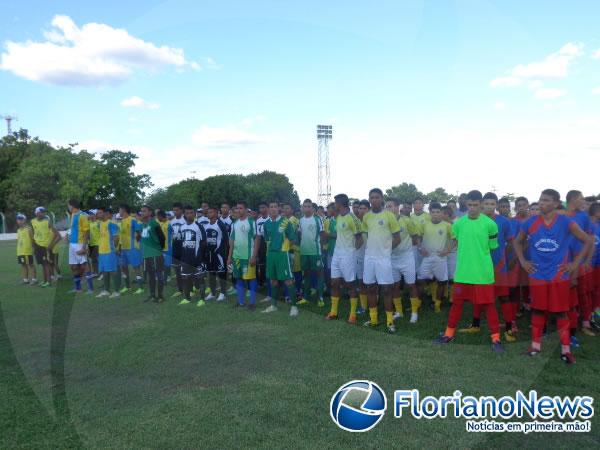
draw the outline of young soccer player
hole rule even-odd
[[[184,211],[184,218],[185,222],[179,229],[181,244],[181,274],[182,280],[183,298],[178,305],[183,305],[191,303],[191,296],[195,278],[198,272],[198,267],[201,267],[202,261],[203,244],[206,242],[204,233],[201,227],[196,223],[196,214],[192,206],[185,206]],[[204,302],[201,298],[198,303],[198,306],[202,306]]]
[[[266,277],[272,285],[271,290],[271,305],[266,308],[263,312],[268,313],[277,311],[277,303],[279,295],[279,288],[285,284],[289,290],[293,285],[293,278],[289,255],[289,251],[291,244],[295,239],[295,229],[293,225],[287,218],[280,216],[279,206],[278,202],[272,201],[269,204],[269,218],[262,226],[256,241],[265,240],[267,249],[266,264]],[[298,309],[296,305],[296,296],[292,294],[291,299],[292,305],[290,311],[290,316],[298,316]]]
[[[497,248],[492,251],[492,259],[494,266],[494,295],[499,301],[505,322],[505,332],[504,337],[507,342],[516,342],[516,337],[512,327],[516,317],[516,310],[509,300],[508,272],[507,267],[506,254],[507,246],[512,244],[514,237],[514,230],[511,221],[502,215],[496,214],[496,210],[498,207],[498,198],[496,194],[492,192],[488,192],[483,197],[483,212],[486,216],[495,221],[498,228]],[[473,321],[470,327],[458,331],[468,333],[479,332],[480,328],[480,321],[481,305],[474,305],[473,312]]]
[[[425,282],[430,283],[432,299],[434,303],[434,310],[437,314],[441,312],[441,300],[440,295],[442,291],[442,287],[447,283],[448,277],[447,256],[454,246],[451,233],[451,225],[442,220],[441,205],[437,202],[431,202],[429,209],[431,221],[425,221],[422,227],[422,238],[419,247],[420,254],[423,258],[418,273],[418,279],[421,284]]]
[[[99,229],[100,223],[97,217],[97,209],[89,210],[88,219],[90,230],[90,237],[88,249],[89,249],[89,258],[92,270],[92,275],[97,278],[100,275],[98,265],[98,249]],[[103,280],[100,277],[99,281]]]
[[[181,272],[182,237],[179,229],[187,222],[183,216],[183,204],[177,202],[172,205],[174,216],[170,222],[173,231],[172,248],[172,265],[175,271],[177,290],[172,296],[172,298],[178,297],[183,294],[183,288]]]
[[[585,200],[581,192],[577,190],[572,190],[567,193],[566,198],[567,206],[566,215],[578,224],[582,231],[589,235],[590,245],[587,253],[582,258],[583,264],[576,269],[571,275],[571,282],[575,285],[576,295],[576,305],[572,305],[569,315],[572,341],[577,332],[579,314],[581,315],[582,325],[582,332],[589,336],[596,336],[592,330],[590,322],[592,314],[592,297],[593,283],[592,260],[594,255],[593,232],[592,223],[588,214],[583,211],[585,205]],[[583,244],[577,240],[572,240],[572,253],[574,257],[583,250]],[[578,344],[576,336],[573,343]]]
[[[165,241],[163,249],[164,273],[165,284],[168,280],[167,276],[170,272],[170,268],[172,264],[172,249],[173,229],[170,224],[170,222],[165,211],[159,208],[156,212],[156,218],[158,222],[165,237]]]
[[[529,293],[528,278],[527,274],[520,265],[511,242],[507,247],[507,263],[508,269],[507,276],[507,280],[509,288],[509,302],[513,310],[512,317],[516,318],[521,306],[529,307]],[[521,225],[529,216],[529,203],[527,197],[517,197],[515,201],[515,216],[510,219],[513,237],[517,236],[520,230]],[[516,321],[513,320],[511,333],[518,332]]]
[[[409,218],[410,218],[411,215],[413,211],[413,207],[412,202],[406,201],[405,200],[402,204],[402,208],[400,210],[400,214]]]
[[[256,267],[258,246],[256,240],[257,233],[256,222],[248,216],[248,207],[246,201],[239,201],[237,205],[237,210],[238,218],[233,224],[230,239],[230,245],[228,259],[228,265],[233,265],[233,275],[236,280],[236,284],[237,298],[236,307],[245,307],[245,282],[247,282],[250,293],[250,299],[249,310],[254,312],[256,305],[256,290],[257,286],[256,275]]]
[[[535,215],[539,215],[540,213],[540,208],[538,203],[537,202],[533,202],[530,206],[529,210],[529,214],[533,216]]]
[[[355,324],[358,299],[356,285],[356,249],[362,245],[362,225],[358,218],[350,213],[349,200],[347,194],[339,194],[334,197],[336,212],[336,242],[331,261],[331,310],[325,318],[329,320],[338,318],[338,310],[342,285],[344,283],[350,298],[350,311],[348,323]]]
[[[323,255],[324,269],[326,293],[331,293],[331,261],[335,249],[337,233],[336,232],[336,210],[335,203],[330,203],[327,207],[327,217],[324,222],[324,228],[326,239]]]
[[[51,223],[49,218],[46,214],[46,209],[40,206],[35,209],[35,217],[31,220],[31,224],[33,231],[33,241],[35,258],[38,265],[42,265],[43,275],[43,281],[39,287],[46,287],[50,286],[51,276],[51,263],[50,259],[54,245],[60,240],[60,236]]]
[[[317,284],[318,307],[324,307],[323,294],[323,278],[322,245],[325,240],[325,234],[323,224],[320,216],[316,215],[314,205],[310,199],[306,199],[303,203],[302,207],[303,217],[300,219],[298,232],[300,236],[301,265],[303,270],[304,292],[304,297],[297,303],[301,305],[308,303],[310,288],[311,278],[316,276]]]
[[[511,218],[511,209],[510,200],[505,197],[500,198],[497,203],[497,208],[499,215],[509,219]]]
[[[364,262],[363,282],[366,286],[367,290],[370,320],[364,325],[373,327],[378,325],[378,288],[380,288],[383,296],[386,315],[386,323],[388,332],[395,333],[396,329],[393,318],[394,308],[392,297],[393,274],[391,256],[392,251],[400,242],[400,227],[393,213],[384,209],[384,203],[383,192],[378,188],[373,188],[369,193],[369,201],[372,209],[362,219],[362,231],[367,234]]]
[[[504,350],[500,341],[499,323],[498,316],[495,306],[494,285],[494,268],[491,253],[498,246],[497,242],[498,228],[495,222],[481,212],[482,193],[474,190],[467,194],[468,214],[457,220],[452,226],[452,232],[458,244],[457,253],[457,263],[452,305],[450,310],[447,328],[434,342],[438,344],[448,344],[454,339],[456,328],[460,320],[464,301],[472,301],[474,305],[481,305],[481,313],[487,313],[488,326],[491,332],[492,348],[493,352],[503,352]]]
[[[302,277],[301,258],[298,234],[299,220],[294,214],[291,204],[283,202],[282,207],[282,211],[285,218],[287,218],[294,228],[294,234],[295,238],[290,243],[289,258],[295,285],[295,293],[298,302],[302,297]],[[286,302],[289,297],[291,303],[291,294],[286,286],[287,293],[286,296]]]
[[[158,303],[164,302],[163,294],[164,282],[164,264],[163,251],[167,238],[164,234],[160,225],[154,217],[152,209],[145,204],[141,209],[141,228],[137,231],[143,259],[144,272],[148,281],[149,291],[149,295],[144,302],[152,301]]]
[[[455,216],[457,219],[463,217],[463,216],[468,214],[467,198],[467,194],[463,193],[459,195],[458,202],[458,208],[455,212]]]
[[[119,273],[118,258],[117,254],[119,234],[119,227],[110,220],[110,210],[100,206],[96,211],[96,223],[98,227],[98,234],[97,238],[98,248],[98,268],[99,272],[103,277],[103,290],[95,297],[100,298],[104,297],[117,298],[120,296],[121,274]],[[111,294],[111,278],[113,279],[114,285],[114,289]]]
[[[35,285],[37,282],[35,265],[33,259],[33,248],[34,236],[32,228],[27,223],[27,219],[25,215],[19,213],[16,216],[17,228],[17,263],[21,266],[22,284],[26,284]]]
[[[360,201],[358,200],[354,200],[352,203],[352,214],[357,218],[359,213],[358,213],[360,205]]]
[[[362,243],[356,252],[356,259],[357,261],[356,272],[360,306],[357,310],[357,315],[365,314],[368,310],[368,303],[367,290],[365,284],[363,283],[364,263],[366,243],[366,237],[363,232]],[[361,232],[362,230],[362,221],[364,217],[370,210],[370,204],[368,200],[364,199],[360,201],[360,203],[357,217],[361,224]]]
[[[541,352],[541,339],[547,315],[555,314],[561,344],[561,359],[568,364],[576,363],[571,351],[568,312],[570,308],[569,292],[570,284],[569,277],[581,263],[591,244],[587,234],[567,215],[558,214],[557,208],[560,203],[560,195],[556,190],[547,189],[541,192],[539,203],[541,215],[528,218],[522,225],[514,244],[515,251],[522,266],[529,275],[532,314],[531,319],[532,343],[526,354],[534,356]],[[583,250],[569,263],[569,244],[574,237],[584,243]],[[527,257],[524,251],[525,239],[530,243]]]
[[[395,198],[390,198],[386,203],[386,209],[393,213],[396,218],[397,218],[400,230],[400,244],[395,247],[391,254],[393,283],[392,294],[393,302],[395,310],[393,318],[396,319],[403,317],[402,292],[402,287],[401,283],[402,279],[409,290],[411,307],[411,323],[416,323],[418,316],[418,312],[421,302],[419,298],[416,286],[416,273],[414,255],[412,250],[413,240],[419,237],[420,232],[415,223],[409,216],[410,213],[402,215],[399,210],[399,201]]]
[[[131,216],[131,210],[128,205],[122,204],[119,208],[119,214],[121,218],[119,242],[121,259],[121,268],[122,272],[125,277],[125,285],[119,293],[123,294],[127,293],[131,287],[129,265],[133,268],[137,288],[133,293],[139,295],[143,293],[144,280],[141,271],[142,267],[142,255],[139,242],[136,238],[136,233],[140,228],[141,225],[136,218]]]
[[[447,257],[448,277],[448,283],[445,297],[446,296],[449,300],[450,303],[452,303],[452,293],[453,289],[454,277],[456,266],[456,260],[457,254],[456,245],[454,245],[451,250]],[[457,208],[453,209],[448,205],[442,208],[442,219],[451,225],[456,221],[455,212]]]
[[[68,203],[68,208],[70,216],[69,243],[69,264],[74,277],[74,293],[81,293],[81,282],[82,276],[85,276],[87,283],[87,294],[93,294],[93,279],[87,256],[88,254],[89,232],[89,224],[86,216],[81,210],[81,205],[79,201],[75,199],[71,199]]]
[[[256,269],[257,273],[257,281],[259,288],[266,284],[267,290],[267,296],[261,301],[266,303],[271,301],[271,285],[266,276],[266,254],[267,256],[266,240],[262,239],[259,246],[257,256],[257,265]],[[262,228],[269,218],[269,205],[265,202],[259,202],[258,209],[259,214],[256,220],[257,235],[262,235],[263,231]]]
[[[208,212],[209,223],[203,226],[206,238],[205,255],[204,259],[208,276],[210,293],[204,300],[212,300],[216,298],[217,302],[225,301],[227,266],[226,268],[227,256],[227,251],[229,238],[228,233],[228,227],[225,222],[218,218],[218,212],[216,207],[209,207]],[[220,287],[220,294],[216,297],[216,290],[217,278],[219,279]]]

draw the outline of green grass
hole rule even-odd
[[[520,355],[527,345],[525,333],[517,344],[508,344],[504,355],[491,354],[488,335],[462,336],[444,349],[432,345],[432,339],[444,328],[447,310],[440,316],[425,308],[420,324],[410,325],[407,318],[401,321],[397,335],[322,319],[327,308],[305,307],[296,319],[289,318],[286,307],[271,315],[232,310],[232,303],[178,306],[171,300],[162,305],[140,303],[141,299],[132,295],[116,300],[69,296],[70,281],[62,281],[57,288],[20,287],[13,243],[0,242],[0,399],[0,448],[140,448],[390,448],[394,447],[435,448],[597,448],[600,444],[600,420],[595,416],[590,434],[467,434],[464,420],[393,419],[391,404],[393,389],[419,388],[422,395],[450,395],[457,389],[469,395],[514,395],[514,391],[534,389],[549,395],[590,395],[600,399],[600,338],[581,337],[583,348],[576,350],[577,366],[568,367],[558,359],[558,344],[555,334],[544,341],[544,352],[534,359]],[[369,433],[353,434],[337,429],[328,413],[330,398],[339,386],[355,378],[374,380],[388,393],[388,415]],[[471,309],[466,308],[463,321],[467,323]],[[525,317],[519,327],[528,330]]]

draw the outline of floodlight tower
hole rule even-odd
[[[329,142],[332,138],[332,125],[317,125],[318,153],[318,203],[323,206],[326,206],[331,200],[330,170],[329,159]]]
[[[14,120],[18,120],[17,117],[9,115],[4,115],[6,116],[0,116],[0,118],[2,118],[6,121],[7,127],[7,135],[11,135],[12,133],[11,122]]]

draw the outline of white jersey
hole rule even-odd
[[[269,216],[262,218],[264,217],[260,216],[256,218],[257,235],[263,236],[263,229],[264,223],[268,221],[270,217]]]

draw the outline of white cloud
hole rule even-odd
[[[131,107],[154,110],[160,108],[160,104],[149,102],[137,96],[132,96],[121,101],[121,106],[126,107]]]
[[[5,42],[5,52],[1,55],[0,68],[25,79],[59,85],[76,86],[116,84],[132,76],[135,70],[155,71],[170,66],[180,70],[189,67],[196,70],[200,69],[200,65],[186,59],[183,50],[163,45],[159,46],[132,36],[125,29],[113,28],[109,25],[91,22],[78,27],[69,16],[55,15],[52,21],[52,29],[44,33],[45,41]]]
[[[494,108],[498,110],[502,110],[506,108],[506,104],[502,101],[498,101],[494,104]]]
[[[490,86],[494,88],[499,87],[512,87],[519,86],[522,84],[522,80],[520,78],[512,76],[507,76],[505,77],[501,77],[494,79],[490,82]]]
[[[597,87],[596,87],[592,89],[592,93],[595,95],[600,95],[600,86],[599,86]]]
[[[203,148],[222,148],[246,146],[264,142],[266,141],[265,137],[259,136],[234,126],[228,126],[219,128],[215,128],[204,125],[192,134],[192,142],[196,145]]]
[[[535,98],[542,100],[549,100],[558,98],[566,95],[566,91],[560,89],[554,88],[541,88],[535,91]]]

